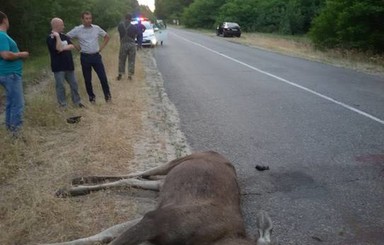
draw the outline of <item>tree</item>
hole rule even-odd
[[[313,25],[309,33],[311,38],[316,45],[320,47],[338,47],[350,49],[369,50],[374,52],[383,53],[384,51],[384,2],[381,0],[327,0],[325,7],[318,17],[314,20]]]
[[[312,1],[302,0],[288,0],[285,11],[280,27],[280,32],[293,35],[298,34],[304,34],[308,32],[310,28],[313,17],[317,16],[324,3],[324,0],[316,0]]]
[[[281,23],[286,10],[287,0],[261,0],[257,6],[258,10],[257,11],[258,13],[256,21],[256,25],[255,27],[257,31],[264,32],[279,32],[280,30]]]
[[[155,14],[157,18],[167,20],[169,21],[175,19],[180,19],[182,15],[184,8],[185,8],[190,5],[193,1],[194,0],[155,0]]]
[[[139,6],[137,0],[111,0],[107,1],[101,0],[64,0],[60,1],[50,0],[2,0],[1,6],[1,10],[7,14],[10,20],[11,26],[9,33],[17,42],[21,49],[25,49],[31,51],[37,50],[40,46],[45,46],[45,38],[48,34],[50,30],[50,20],[54,17],[59,17],[63,19],[67,28],[69,29],[76,25],[80,25],[80,16],[82,11],[89,10],[93,13],[96,23],[106,29],[116,26],[120,20],[127,12],[131,12]]]
[[[185,26],[189,27],[212,28],[216,21],[216,17],[218,13],[220,8],[227,0],[196,0],[186,8],[182,16],[182,22]]]
[[[107,29],[117,26],[117,25],[125,15],[125,14],[130,13],[132,14],[139,11],[139,3],[135,0],[124,0],[126,1],[118,0],[107,0],[109,1],[101,0],[93,0],[93,5],[89,10],[93,13],[93,17],[96,23],[102,27],[102,28]]]
[[[216,20],[216,24],[226,21],[229,22],[237,22],[241,26],[244,31],[256,31],[257,22],[256,21],[259,14],[258,11],[258,7],[259,1],[255,0],[228,0],[225,4],[221,6]]]

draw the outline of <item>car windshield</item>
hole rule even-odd
[[[227,23],[227,26],[230,27],[237,27],[240,26],[236,23]]]

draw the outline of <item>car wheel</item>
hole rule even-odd
[[[227,37],[227,35],[223,30],[223,37]]]

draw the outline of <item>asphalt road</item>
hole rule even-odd
[[[243,209],[249,234],[255,234],[255,215],[260,208],[268,211],[274,223],[273,237],[283,244],[345,244],[351,245],[384,244],[384,77],[368,75],[350,70],[252,48],[230,42],[231,38],[211,37],[193,32],[169,28],[168,39],[164,45],[154,50],[155,59],[163,78],[167,94],[178,110],[182,128],[193,151],[214,150],[224,155],[234,163],[237,170],[243,196]],[[261,172],[255,169],[255,165],[268,165],[270,170]]]

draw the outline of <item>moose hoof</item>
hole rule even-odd
[[[66,198],[66,197],[70,196],[69,192],[65,189],[60,189],[56,191],[55,196],[59,198]]]

